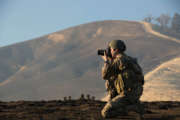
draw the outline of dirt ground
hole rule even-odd
[[[106,103],[101,101],[95,100],[68,100],[64,101],[58,100],[55,100],[51,101],[30,101],[0,102],[0,120],[103,120],[103,119],[100,114],[101,109],[102,109],[105,104]],[[144,109],[144,112],[138,112],[130,109],[126,115],[122,115],[121,113],[116,117],[107,119],[110,120],[180,120],[180,101],[178,102],[173,102],[169,101],[165,102],[142,102],[141,105]]]

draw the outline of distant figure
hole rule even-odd
[[[94,101],[95,100],[95,96],[92,96],[92,100]]]
[[[70,102],[72,100],[71,96],[69,96],[68,99]]]
[[[120,113],[120,114],[125,112],[126,114],[126,106],[138,103],[141,95],[142,95],[144,82],[144,76],[141,68],[138,64],[136,59],[126,55],[125,53],[126,47],[123,41],[121,40],[112,40],[109,44],[107,50],[98,50],[98,55],[102,55],[102,59],[104,60],[104,65],[102,69],[102,76],[105,81],[106,79],[106,88],[110,97],[107,103],[103,109],[102,109],[101,113],[104,118],[107,118],[115,116]],[[103,51],[104,53],[101,52]]]
[[[64,97],[64,101],[67,101],[67,97]]]
[[[85,100],[84,94],[81,94],[80,100]]]
[[[87,97],[87,100],[90,100],[90,95],[88,93],[86,97]]]

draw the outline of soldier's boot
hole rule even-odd
[[[142,104],[138,103],[137,104],[129,105],[126,107],[126,110],[129,111],[133,111],[137,113],[138,113],[139,117],[140,120],[143,120],[144,119],[144,115],[145,111],[144,110],[144,106]]]
[[[126,110],[128,111],[132,111],[136,112],[140,114],[144,114],[144,108],[142,104],[141,104],[139,100],[136,104],[133,104],[126,106]]]

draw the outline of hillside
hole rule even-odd
[[[115,39],[120,39],[124,40],[127,46],[127,54],[138,58],[138,60],[144,71],[146,73],[154,69],[157,65],[180,55],[180,45],[176,42],[150,33],[145,29],[143,24],[138,22],[124,21],[101,21],[81,25],[63,30],[28,41],[0,48],[0,63],[1,61],[0,70],[0,100],[6,101],[11,100],[47,100],[63,98],[64,96],[69,95],[75,98],[82,93],[86,93],[94,95],[99,99],[103,97],[105,89],[104,86],[104,82],[101,77],[101,68],[103,63],[101,59],[97,54],[97,49],[102,48],[106,48],[108,41]]]
[[[176,43],[180,43],[180,40],[178,38],[169,36],[165,34],[163,34],[159,32],[161,30],[157,31],[152,29],[154,28],[152,24],[145,22],[140,22],[143,24],[146,31],[154,35],[158,36],[162,38],[168,39],[168,40],[176,42]]]
[[[64,101],[58,100],[54,100],[52,101],[27,101],[5,102],[0,102],[0,118],[3,120],[104,120],[101,116],[100,112],[103,107],[105,103],[105,102],[100,101],[88,100],[74,100]],[[117,117],[110,118],[107,120],[179,120],[180,118],[180,102],[142,102],[140,107],[144,108],[144,112],[140,113],[130,108],[127,114],[121,114],[117,115]]]
[[[169,36],[180,39],[180,33],[178,32],[177,32],[171,28],[167,27],[168,28],[162,28],[161,26],[154,24],[152,25],[152,29],[168,36]]]
[[[146,79],[146,83],[144,87],[144,93],[142,97],[141,96],[141,100],[146,101],[180,101],[180,78],[180,58],[176,58],[172,60],[171,60],[160,65],[157,68],[150,72],[146,74],[145,79]]]

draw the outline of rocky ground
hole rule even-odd
[[[106,103],[101,101],[95,100],[66,100],[66,99],[62,101],[60,100],[44,101],[24,101],[0,102],[0,120],[103,120],[103,119],[100,114],[101,109],[102,109],[105,104]],[[137,111],[131,110],[125,115],[120,114],[116,117],[108,119],[109,120],[180,120],[180,102],[176,102],[168,101],[166,102],[142,102],[141,105],[144,109],[144,113],[142,114],[135,112]]]

